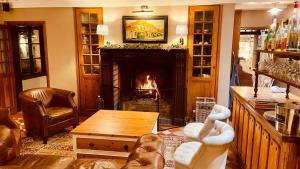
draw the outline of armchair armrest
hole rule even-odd
[[[10,111],[9,108],[0,108],[0,125],[5,125],[11,129],[18,128],[18,126],[13,119],[10,119],[12,118],[8,115],[10,115]]]
[[[75,94],[74,92],[61,89],[55,89],[57,88],[53,89],[54,93],[53,91],[53,98],[51,102],[51,105],[54,106],[59,106],[72,107],[73,109],[77,109],[77,105],[75,103],[73,97],[74,99]]]

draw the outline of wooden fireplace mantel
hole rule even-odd
[[[114,88],[115,83],[113,78],[114,74],[114,69],[116,69],[116,65],[124,63],[124,61],[132,63],[132,66],[137,65],[143,63],[157,63],[171,65],[173,72],[172,76],[173,84],[172,88],[174,89],[172,102],[172,123],[176,125],[185,125],[186,105],[187,98],[186,91],[187,91],[186,86],[186,73],[187,51],[186,49],[151,49],[111,48],[100,48],[101,64],[101,96],[104,101],[104,109],[118,109],[116,106],[116,100]]]

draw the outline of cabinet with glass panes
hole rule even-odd
[[[218,48],[219,24],[220,6],[216,5],[211,6],[189,6],[189,20],[188,49],[189,53],[188,60],[188,113],[191,113],[195,106],[196,97],[216,97],[216,89],[218,64],[217,58]]]
[[[194,22],[193,20],[194,25],[193,32],[193,55],[192,76],[195,77],[200,77],[209,78],[211,75],[212,44],[213,24],[213,11],[195,11],[194,16]]]
[[[100,61],[98,49],[99,45],[99,38],[96,32],[98,21],[98,15],[95,13],[81,13],[80,15],[81,29],[81,40],[82,50],[83,64],[84,74],[98,74],[100,73],[100,69],[99,67]]]

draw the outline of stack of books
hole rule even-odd
[[[256,109],[270,110],[274,110],[276,105],[279,102],[274,101],[276,100],[270,99],[264,99],[258,98],[254,98],[249,100],[250,105]]]

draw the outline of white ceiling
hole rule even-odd
[[[146,5],[155,6],[159,6],[182,5],[203,5],[220,4],[224,4],[229,3],[236,4],[236,9],[265,9],[270,8],[270,5],[275,2],[279,3],[278,6],[279,7],[285,8],[287,3],[292,3],[294,0],[282,0],[278,1],[274,0],[7,0],[11,3],[13,8],[18,8],[41,7],[114,7],[135,6]],[[8,1],[6,0],[0,0],[0,1]]]

